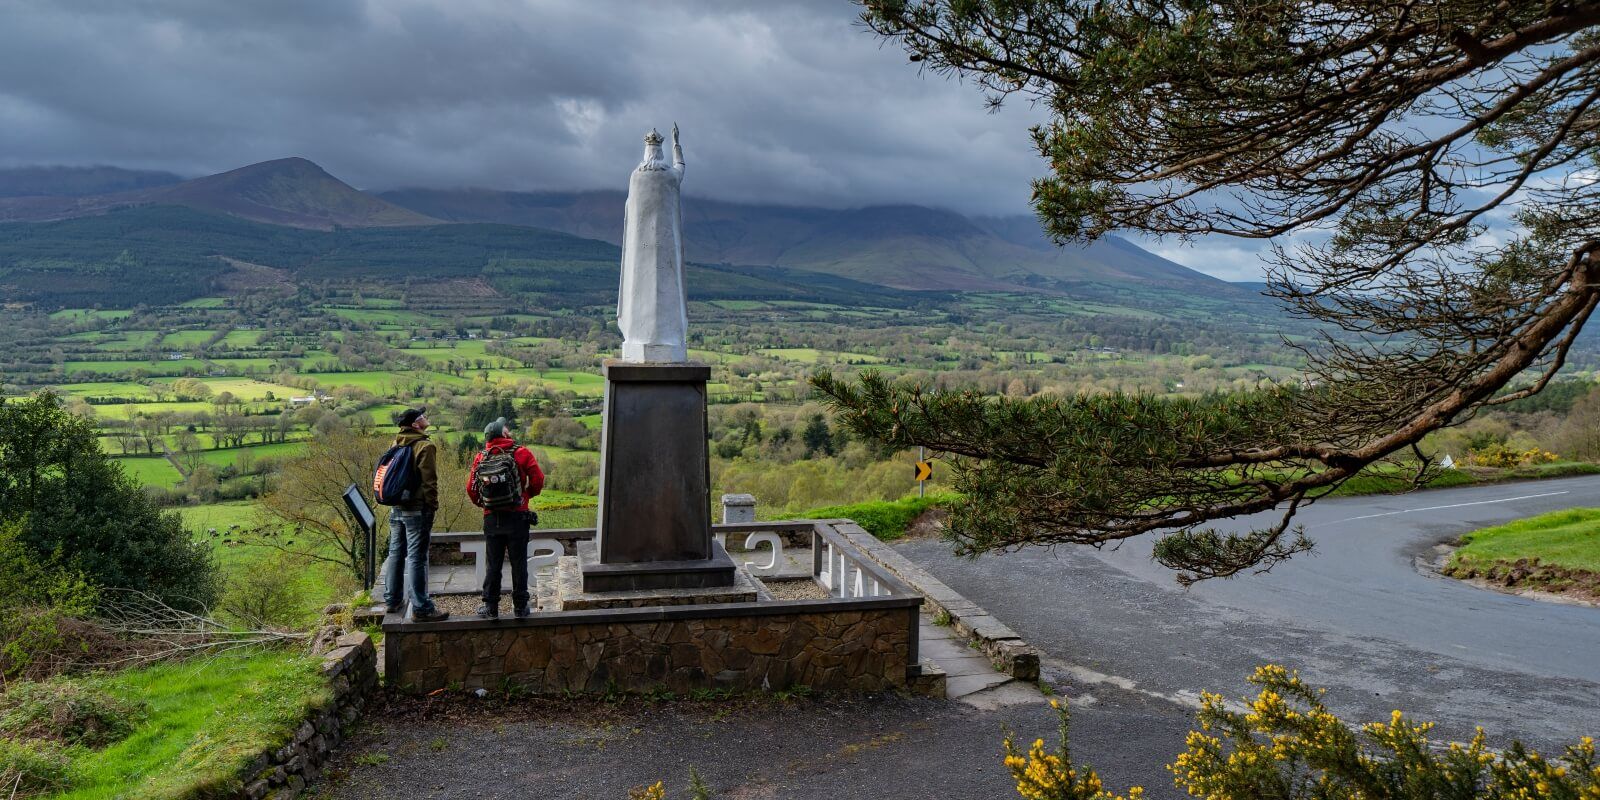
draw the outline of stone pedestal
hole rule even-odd
[[[694,364],[644,364],[609,361],[603,367],[606,383],[603,418],[596,546],[580,553],[584,592],[701,588],[731,585],[734,581],[734,563],[711,536],[706,400],[709,366]]]
[[[721,496],[722,508],[722,520],[723,524],[742,523],[752,523],[756,521],[756,500],[752,494],[725,494]]]

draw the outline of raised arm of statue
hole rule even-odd
[[[673,157],[673,170],[681,176],[685,169],[685,163],[679,139],[679,131],[678,126],[674,122],[672,133]]]

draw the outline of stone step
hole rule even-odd
[[[919,629],[919,653],[922,658],[936,664],[945,675],[945,696],[949,699],[961,699],[1014,681],[1008,674],[998,672],[988,657],[981,650],[970,647],[967,640],[951,627],[932,624],[932,616],[924,614]]]

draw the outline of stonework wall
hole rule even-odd
[[[313,712],[296,730],[289,741],[261,752],[242,770],[235,791],[221,795],[236,800],[284,800],[297,797],[307,784],[319,776],[332,750],[342,741],[345,729],[358,718],[368,699],[377,687],[377,654],[371,639],[364,633],[352,633],[339,637],[331,650],[324,654],[320,670],[332,690],[328,706]]]
[[[498,688],[506,680],[535,693],[608,690],[641,691],[662,687],[679,693],[697,688],[780,689],[802,684],[816,689],[875,691],[907,686],[908,659],[916,624],[915,605],[866,609],[661,619],[636,622],[576,622],[569,624],[522,624],[513,620],[470,627],[417,630],[412,626],[386,626],[387,680],[408,691],[427,691],[448,686]]]

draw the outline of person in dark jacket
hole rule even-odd
[[[518,445],[512,437],[505,418],[499,418],[484,429],[485,448],[477,454],[468,475],[466,489],[469,497],[476,505],[483,505],[478,478],[479,467],[488,455],[509,451],[517,466],[521,484],[519,505],[484,510],[484,529],[486,545],[486,564],[481,607],[477,611],[478,617],[498,618],[503,565],[509,556],[512,576],[512,597],[515,616],[524,617],[530,614],[527,555],[531,523],[529,500],[543,489],[544,475],[534,455],[525,447]]]
[[[385,565],[385,599],[388,613],[402,613],[409,603],[413,622],[428,622],[448,619],[449,613],[437,610],[428,592],[428,556],[431,531],[438,507],[437,448],[425,432],[429,426],[425,407],[405,409],[394,417],[399,429],[394,444],[411,446],[420,481],[415,501],[394,507],[389,516],[390,533],[388,558]]]

